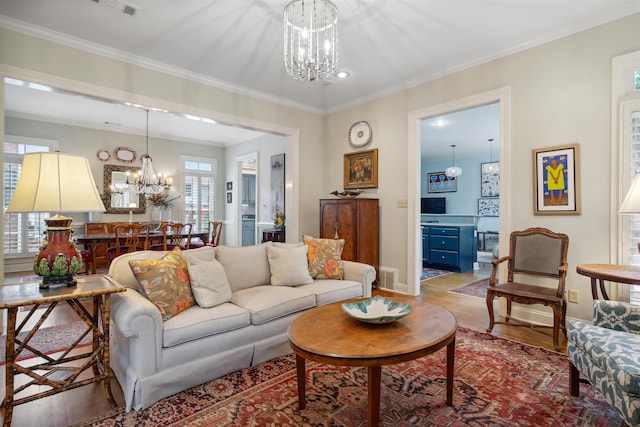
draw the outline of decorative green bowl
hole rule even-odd
[[[356,319],[367,323],[378,324],[383,324],[392,322],[401,318],[411,313],[412,309],[410,305],[390,300],[380,296],[376,296],[362,301],[342,304],[342,309],[350,316]]]

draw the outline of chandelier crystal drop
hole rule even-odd
[[[135,180],[136,191],[140,194],[142,194],[146,197],[157,194],[163,191],[163,187],[159,183],[158,179],[154,172],[151,156],[148,154],[149,148],[149,111],[146,109],[147,120],[146,143],[146,153],[141,157],[142,161],[142,166],[140,171]]]
[[[329,0],[307,0],[306,5],[304,0],[294,0],[287,5],[284,11],[284,57],[285,69],[290,76],[298,80],[311,81],[323,80],[331,76],[336,72],[338,64],[338,14],[337,7]]]
[[[452,149],[452,166],[446,168],[445,173],[446,176],[451,178],[452,177],[456,177],[462,175],[462,169],[459,167],[455,166],[455,149],[456,145],[454,144],[455,145],[451,145]]]

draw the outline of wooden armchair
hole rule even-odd
[[[106,252],[107,258],[111,261],[122,254],[141,250],[145,250],[149,248],[149,235],[150,229],[149,225],[143,224],[120,224],[114,227],[115,237],[115,246],[108,248]]]
[[[565,281],[567,270],[567,256],[569,239],[566,234],[555,233],[545,228],[530,228],[523,231],[517,231],[510,234],[510,255],[492,261],[493,269],[490,277],[486,300],[489,314],[490,322],[486,332],[490,333],[496,323],[518,326],[553,328],[553,341],[555,350],[559,351],[558,337],[560,328],[566,334],[566,300],[564,295]],[[511,312],[513,302],[524,304],[540,304],[552,307],[554,316],[553,326],[535,325],[513,318]],[[507,314],[504,322],[494,321],[493,297],[504,297],[507,301]],[[508,270],[506,283],[495,284],[499,265],[506,261]],[[531,284],[536,281],[527,278],[546,278],[548,282],[556,284],[551,288],[548,283],[540,284]],[[526,283],[514,280],[525,279]],[[512,318],[517,324],[509,323]]]
[[[180,249],[189,249],[191,244],[191,236],[192,224],[189,223],[185,224],[172,222],[163,224],[160,229],[163,235],[163,244],[151,245],[150,250],[171,250],[176,247],[180,247]]]

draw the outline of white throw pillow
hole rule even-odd
[[[230,300],[232,293],[224,268],[220,262],[214,259],[207,261],[195,257],[189,258],[188,268],[193,296],[200,307],[207,308],[221,304]]]
[[[240,247],[220,246],[215,248],[216,259],[222,264],[225,270],[232,292],[236,292],[240,290],[257,286],[270,284],[270,271],[266,248],[272,245],[272,242],[266,242],[258,245]]]
[[[309,284],[313,283],[313,280],[309,273],[307,257],[307,246],[302,246],[285,248],[273,246],[267,247],[267,251],[271,274],[271,285],[278,286],[295,286]]]

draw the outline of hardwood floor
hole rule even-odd
[[[101,385],[93,384],[14,407],[12,426],[66,426],[79,423],[109,411],[110,407],[104,395]],[[420,296],[416,297],[448,309],[457,317],[459,326],[484,332],[488,324],[488,316],[485,299],[447,292],[451,289],[489,276],[490,271],[486,265],[481,264],[481,269],[471,273],[461,274],[454,273],[438,277],[422,282]],[[548,335],[533,331],[528,328],[502,325],[495,325],[493,335],[553,350],[552,338]],[[113,394],[119,406],[124,406],[123,393],[115,378],[112,382]],[[72,321],[71,314],[61,310],[54,318],[56,322]],[[3,368],[0,372],[0,394],[4,396],[5,378]],[[560,342],[562,351],[566,353],[566,338],[561,334]],[[375,294],[393,297],[393,292],[376,290]],[[564,365],[558,369],[565,369]]]

